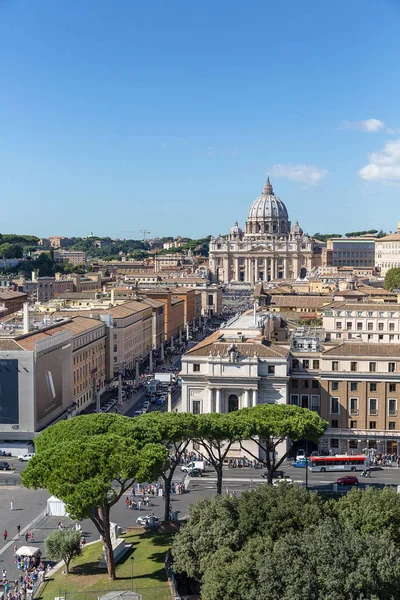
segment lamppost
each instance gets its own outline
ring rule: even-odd
[[[133,565],[134,557],[132,556],[130,557],[131,565],[131,589],[132,593],[134,591],[133,582]]]

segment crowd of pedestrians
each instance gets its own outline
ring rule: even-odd
[[[39,556],[20,556],[16,544],[14,547],[14,561],[17,569],[20,573],[18,577],[13,581],[9,581],[6,569],[2,569],[2,584],[4,595],[4,600],[31,600],[33,596],[36,586],[42,582],[45,578],[46,570]]]

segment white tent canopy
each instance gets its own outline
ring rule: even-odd
[[[37,554],[41,554],[41,550],[37,547],[31,546],[22,546],[16,550],[16,556],[31,557]]]
[[[57,516],[62,517],[67,516],[65,505],[63,501],[52,495],[47,501],[47,505],[46,514],[49,516]]]

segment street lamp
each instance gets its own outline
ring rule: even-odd
[[[134,591],[133,582],[133,565],[134,557],[132,556],[130,557],[131,565],[131,589],[132,593]]]

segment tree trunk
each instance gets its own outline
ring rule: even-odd
[[[217,480],[217,494],[220,495],[222,494],[222,487],[223,473],[222,464],[220,464],[216,466]]]
[[[105,556],[107,568],[109,579],[111,581],[116,579],[115,566],[110,530],[109,506],[105,505],[99,509],[99,519],[101,526],[101,531],[96,522],[95,524],[103,538],[105,551]]]
[[[66,574],[67,574],[71,573],[69,572],[69,568],[70,560],[66,561],[68,560],[64,560],[66,568]]]
[[[163,475],[164,487],[164,521],[169,523],[170,519],[170,504],[171,492],[170,494],[171,487],[171,483],[173,475],[173,472],[170,472],[168,476]]]

